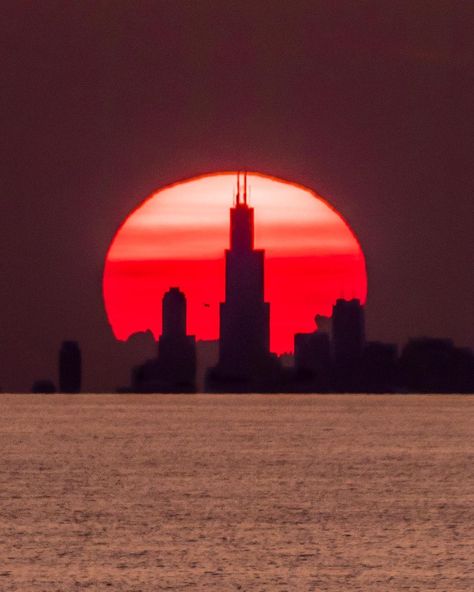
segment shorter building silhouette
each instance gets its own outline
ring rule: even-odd
[[[360,387],[363,392],[374,393],[387,393],[394,392],[397,381],[397,370],[398,354],[396,344],[377,342],[370,342],[366,344],[361,361],[360,378]]]
[[[56,393],[56,387],[53,381],[46,379],[41,379],[34,382],[30,391],[35,394],[51,394]]]
[[[408,392],[427,393],[447,393],[454,392],[465,393],[474,392],[474,357],[470,349],[456,347],[450,339],[425,338],[411,339],[405,346],[402,351],[399,364],[399,382]]]
[[[358,300],[337,300],[333,308],[331,340],[327,331],[327,323],[317,322],[318,328],[314,333],[295,334],[295,367],[285,386],[290,392],[354,392],[383,393],[406,392],[419,393],[474,393],[474,355],[470,349],[456,347],[450,339],[420,338],[410,340],[403,349],[399,358],[396,344],[377,342],[365,342],[364,310]]]
[[[361,365],[365,344],[365,320],[364,309],[359,299],[350,300],[338,299],[333,307],[332,318],[333,374],[334,390],[341,392],[356,392],[361,390]]]
[[[76,341],[64,341],[61,346],[59,354],[59,392],[66,393],[78,393],[81,391],[82,369],[82,360],[81,351],[79,345]]]
[[[397,347],[393,344],[374,342],[365,343],[365,320],[364,309],[359,300],[348,300],[338,299],[333,307],[332,317],[316,316],[316,330],[311,333],[299,333],[295,335],[295,368],[287,387],[290,392],[324,393],[331,392],[393,392],[396,386],[397,370]]]
[[[317,316],[316,321],[317,327],[315,331],[311,333],[296,333],[294,339],[294,390],[298,392],[326,392],[331,391],[333,367],[331,353],[331,345],[330,336],[328,332],[324,330],[327,323],[323,323],[323,317]]]
[[[196,391],[196,350],[195,337],[186,335],[186,297],[177,287],[172,287],[165,293],[162,303],[162,333],[158,342],[158,356],[132,369],[131,387],[125,390],[141,393],[191,393]]]

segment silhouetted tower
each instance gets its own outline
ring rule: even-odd
[[[162,336],[168,338],[181,338],[186,335],[186,299],[184,293],[180,291],[178,287],[172,287],[164,295],[162,303]]]
[[[332,320],[332,331],[336,389],[341,390],[357,390],[360,371],[360,364],[365,344],[365,330],[364,309],[359,300],[355,299],[350,300],[338,299],[333,307]]]
[[[149,360],[133,370],[131,390],[138,392],[175,393],[184,393],[195,392],[196,368],[196,354],[195,337],[186,335],[186,298],[183,292],[177,287],[172,287],[165,293],[162,303],[162,333],[158,342],[158,354],[157,358]]]
[[[189,385],[188,390],[194,390],[196,366],[195,338],[186,334],[186,310],[187,306],[185,294],[178,287],[172,287],[164,294],[162,308],[162,334],[158,342],[158,350],[160,370],[162,379],[178,384]]]
[[[356,358],[360,358],[365,344],[364,311],[363,307],[358,299],[353,299],[349,301],[339,298],[333,308],[332,319],[332,329],[334,348],[334,353],[336,360],[342,360]]]
[[[254,210],[247,205],[247,175],[238,173],[237,178],[237,188],[235,202],[230,211],[230,248],[225,251],[226,274],[225,287],[225,302],[220,304],[220,329],[219,360],[217,366],[210,372],[210,378],[222,382],[222,388],[245,391],[253,388],[264,390],[270,376],[280,366],[269,350],[270,332],[270,305],[264,301],[264,250],[254,250]]]
[[[230,248],[225,251],[226,271],[225,302],[220,305],[220,341],[219,364],[224,372],[249,377],[254,374],[264,358],[269,355],[269,304],[264,301],[264,250],[254,250],[254,210],[247,205],[247,176],[244,172],[242,188],[240,174],[237,178],[237,189],[235,205],[230,211]]]
[[[81,383],[82,365],[81,352],[78,343],[75,341],[64,341],[61,346],[59,354],[59,392],[66,393],[78,393],[81,389]]]

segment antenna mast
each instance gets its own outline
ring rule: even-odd
[[[236,194],[235,205],[239,205],[240,201],[240,173],[241,172],[237,171],[236,188]]]
[[[247,205],[248,190],[247,177],[247,171],[237,171],[236,188],[236,196],[235,205]],[[243,175],[243,179],[242,181],[241,175]]]

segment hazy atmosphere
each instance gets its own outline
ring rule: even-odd
[[[96,2],[2,2],[1,36],[2,131],[0,244],[2,256],[0,384],[3,390],[28,390],[34,378],[55,375],[58,346],[63,339],[78,339],[83,349],[85,388],[101,389],[113,384],[113,375],[104,376],[104,368],[114,368],[106,353],[112,336],[103,307],[101,280],[107,248],[121,221],[142,199],[161,186],[199,173],[246,168],[292,180],[314,189],[340,211],[359,237],[368,265],[367,331],[371,338],[400,342],[417,335],[451,337],[460,345],[473,345],[473,237],[471,142],[472,5],[468,2],[238,2],[238,8],[221,2]]]

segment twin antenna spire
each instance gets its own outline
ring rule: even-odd
[[[236,198],[236,205],[247,205],[247,192],[248,194],[247,187],[247,171],[242,172],[238,171],[237,174],[237,184],[236,189],[237,187]]]

